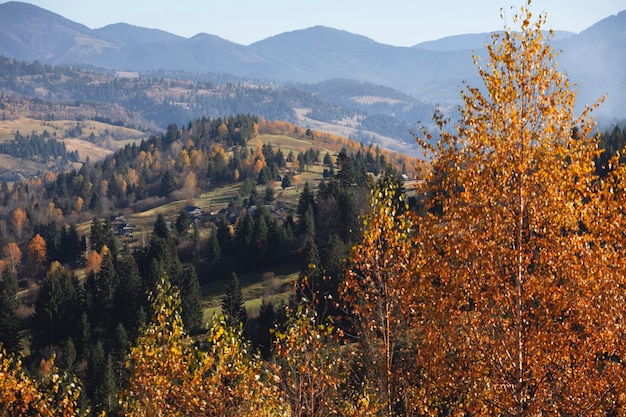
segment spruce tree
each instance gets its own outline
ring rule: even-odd
[[[184,271],[180,291],[181,296],[182,316],[183,322],[188,332],[192,333],[200,329],[202,325],[202,315],[203,315],[201,303],[202,295],[198,277],[195,268],[192,266]]]
[[[18,305],[16,297],[18,285],[16,276],[6,267],[0,278],[0,344],[8,353],[17,353],[21,348],[18,323],[16,312]]]
[[[215,262],[221,257],[221,250],[220,243],[218,235],[218,229],[212,230],[207,243],[207,256],[210,261]]]
[[[244,303],[242,292],[237,274],[236,273],[232,273],[226,287],[226,291],[222,301],[222,311],[226,319],[226,322],[231,326],[236,326],[243,324],[247,321],[247,312]]]

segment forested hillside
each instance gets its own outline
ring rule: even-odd
[[[242,307],[247,299],[262,303],[245,318],[244,335],[267,356],[271,355],[270,328],[285,319],[285,309],[295,298],[299,271],[314,262],[320,270],[328,270],[328,291],[335,292],[350,249],[360,232],[359,214],[365,210],[368,185],[385,172],[399,179],[402,172],[414,177],[418,167],[414,159],[324,133],[300,128],[285,122],[271,122],[247,114],[223,119],[201,118],[181,129],[172,123],[163,135],[154,135],[140,143],[132,142],[102,160],[83,163],[79,169],[33,177],[0,187],[2,268],[4,288],[2,294],[0,343],[10,353],[23,353],[26,367],[34,371],[40,362],[56,354],[58,367],[79,376],[86,399],[98,409],[115,410],[117,406],[103,404],[123,386],[117,375],[123,372],[126,354],[153,311],[147,294],[155,292],[163,275],[180,292],[182,322],[187,332],[197,335],[213,313],[215,293],[236,299],[222,306],[223,312]],[[5,143],[6,149],[49,158],[65,149],[48,135],[25,138],[18,133],[14,141]],[[270,293],[255,295],[237,277],[262,276],[262,284]],[[277,278],[275,271],[289,271],[287,278]]]
[[[452,129],[446,114],[436,113],[437,142],[426,127],[415,137],[430,163],[287,123],[250,115],[198,119],[123,147],[104,160],[83,163],[81,167],[0,186],[3,267],[0,282],[0,411],[6,415],[390,416],[538,416],[618,416],[626,414],[626,272],[624,240],[626,193],[626,167],[622,162],[623,126],[598,136],[592,115],[602,100],[575,114],[576,93],[556,64],[556,56],[542,29],[546,18],[522,7],[512,21],[520,28],[493,35],[487,62],[476,61],[483,87],[469,86],[462,91],[461,117]],[[253,273],[261,276],[255,311],[244,295]],[[213,287],[222,284],[219,310],[206,303]]]
[[[324,84],[303,86],[278,86],[226,76],[189,74],[181,72],[162,72],[130,73],[45,65],[37,61],[31,63],[0,57],[0,92],[11,97],[15,94],[26,97],[78,106],[94,103],[119,106],[126,110],[126,114],[108,109],[110,122],[141,130],[154,130],[155,126],[165,129],[170,122],[185,126],[192,120],[202,117],[226,117],[241,114],[255,114],[270,120],[282,120],[297,124],[326,123],[326,128],[341,136],[352,137],[365,144],[381,144],[390,149],[401,149],[406,153],[416,153],[416,147],[406,145],[412,142],[409,131],[416,120],[421,120],[428,123],[435,107],[388,88],[382,88],[371,84],[340,79],[332,83],[345,91],[340,100],[323,93],[328,88]],[[63,119],[63,112],[58,110],[45,113],[47,119]]]

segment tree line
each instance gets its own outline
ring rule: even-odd
[[[34,133],[24,136],[17,130],[13,141],[0,143],[0,153],[6,154],[25,159],[39,161],[44,163],[52,159],[60,158],[64,161],[78,162],[79,157],[78,151],[67,151],[65,144],[50,136],[49,132],[45,131],[40,135]]]

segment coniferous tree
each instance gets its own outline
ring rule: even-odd
[[[207,242],[207,256],[210,261],[215,262],[219,260],[221,256],[221,248],[217,229],[213,229],[210,234],[209,238]]]
[[[309,208],[316,209],[315,201],[315,197],[313,193],[310,188],[308,180],[304,185],[298,201],[297,214],[299,220],[303,219],[305,214]]]
[[[316,244],[311,236],[308,236],[304,248],[304,257],[297,284],[297,294],[299,301],[303,301],[307,303],[319,303],[319,288],[323,274],[319,256],[319,252]]]
[[[202,326],[202,308],[201,304],[202,298],[201,289],[195,268],[193,266],[184,270],[181,285],[180,292],[182,311],[181,313],[183,322],[188,332],[193,333],[197,332]]]
[[[115,303],[115,296],[119,281],[119,277],[114,267],[112,255],[105,248],[105,253],[103,257],[99,272],[91,272],[88,277],[85,284],[85,294],[87,311],[92,328],[106,333],[113,330],[112,325]]]
[[[282,178],[281,183],[281,187],[284,189],[288,188],[292,186],[292,180],[291,175],[287,174],[285,174]]]
[[[229,279],[226,287],[226,291],[222,300],[222,311],[226,319],[227,324],[230,326],[237,326],[245,324],[247,320],[247,311],[244,302],[241,288],[237,274],[232,273]]]
[[[187,234],[191,225],[191,220],[187,211],[183,209],[179,213],[175,221],[175,226],[177,233],[178,237],[182,238],[186,237]]]
[[[51,266],[41,285],[35,305],[33,333],[33,349],[53,345],[58,345],[71,336],[74,330],[74,320],[80,312],[78,300],[74,283],[68,271],[63,268],[59,263],[55,262]]]
[[[154,225],[153,231],[155,236],[156,236],[163,239],[167,239],[170,235],[170,231],[166,221],[163,215],[159,214]]]
[[[94,408],[96,412],[103,411],[110,415],[115,415],[118,406],[116,380],[113,361],[109,353],[104,361],[94,392],[93,398]]]
[[[131,334],[136,335],[140,325],[139,312],[142,307],[147,305],[147,298],[145,294],[138,266],[135,258],[129,247],[125,246],[119,258],[116,270],[119,277],[119,282],[115,291],[114,310],[114,321],[123,325]]]
[[[167,197],[175,190],[177,186],[175,178],[173,174],[168,170],[167,170],[163,176],[160,183],[160,189],[161,195]]]
[[[10,354],[20,352],[21,346],[18,323],[16,312],[18,306],[17,295],[18,284],[16,275],[7,268],[5,268],[0,275],[0,345]]]
[[[231,227],[224,215],[220,215],[218,219],[217,228],[217,237],[219,241],[220,252],[225,255],[229,255],[232,249],[233,239]]]

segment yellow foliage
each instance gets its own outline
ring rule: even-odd
[[[18,417],[27,415],[48,417],[67,417],[88,415],[87,410],[81,410],[78,404],[80,395],[80,388],[75,379],[59,374],[52,361],[44,361],[42,368],[43,373],[41,381],[32,379],[23,372],[21,361],[8,357],[5,351],[0,347],[0,415],[9,417],[13,416]]]
[[[185,332],[180,314],[180,296],[170,285],[165,277],[158,286],[156,295],[152,300],[154,312],[152,321],[142,332],[131,351],[127,365],[130,375],[128,388],[122,395],[123,415],[134,416],[209,415],[216,416],[284,416],[284,406],[277,400],[277,389],[258,356],[253,355],[239,330],[228,328],[223,320],[215,319],[208,335],[209,351],[199,349]]]
[[[623,414],[625,409],[618,394],[626,390],[623,364],[617,364],[626,358],[625,300],[626,276],[622,232],[626,226],[622,208],[625,195],[613,192],[623,188],[623,168],[614,171],[607,180],[600,180],[594,173],[594,159],[598,152],[597,140],[591,134],[593,126],[588,107],[579,118],[573,114],[576,94],[554,63],[555,55],[540,29],[545,22],[545,14],[535,19],[526,7],[514,21],[521,24],[520,32],[507,31],[495,35],[484,68],[476,60],[485,89],[469,87],[462,93],[461,121],[451,133],[442,116],[436,116],[442,139],[438,147],[430,147],[434,167],[419,191],[428,196],[424,221],[414,245],[427,261],[418,274],[424,281],[433,283],[433,307],[423,328],[432,346],[421,351],[427,362],[424,407],[434,407],[428,400],[449,401],[447,408],[475,415],[578,415],[583,409],[587,415]]]

